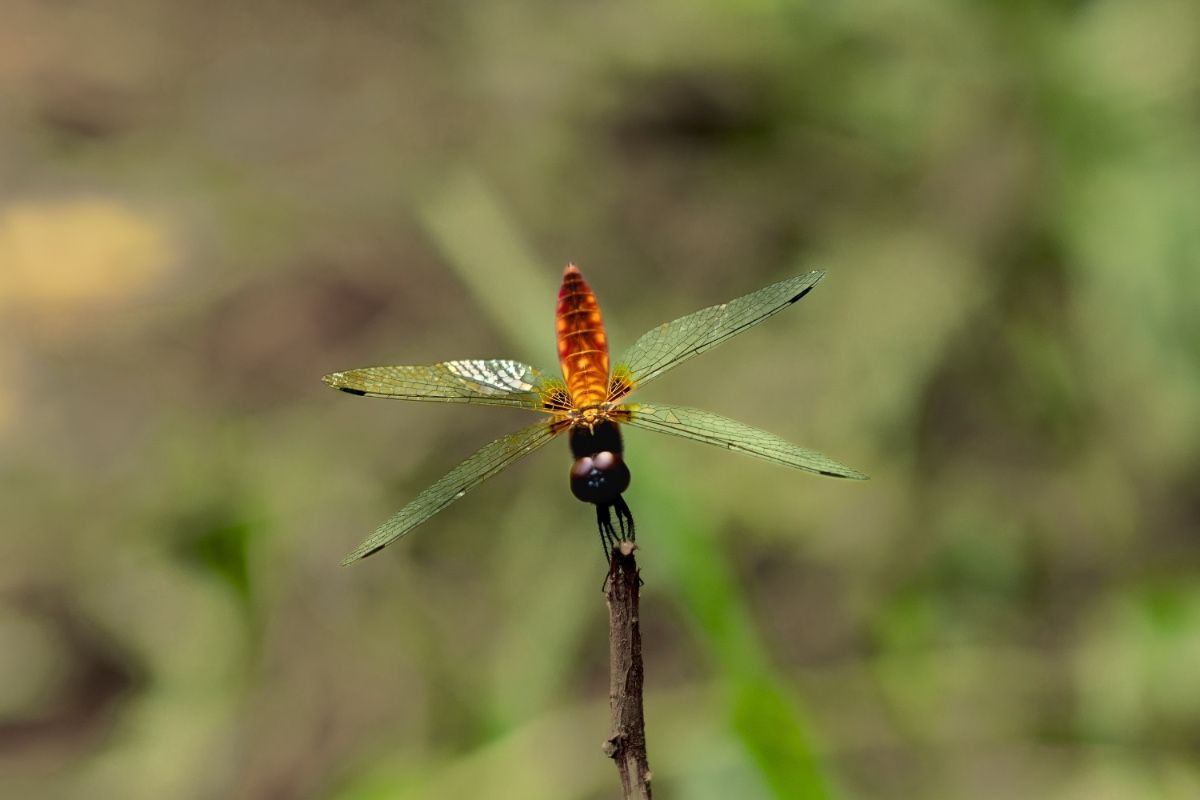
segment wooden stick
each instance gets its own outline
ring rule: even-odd
[[[643,703],[643,678],[642,647],[638,612],[640,580],[634,554],[637,546],[632,542],[624,541],[612,549],[606,588],[606,601],[609,613],[610,637],[610,733],[603,749],[606,755],[614,760],[619,773],[625,800],[651,800],[651,777],[647,755]]]

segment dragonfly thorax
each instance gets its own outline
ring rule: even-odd
[[[566,412],[566,416],[574,428],[583,427],[594,429],[602,423],[612,420],[615,415],[614,410],[614,404],[606,402],[579,408],[573,408]]]
[[[572,428],[569,435],[572,454],[576,457],[570,472],[571,491],[581,501],[602,505],[610,504],[628,488],[631,478],[630,472],[623,459],[623,446],[618,426],[610,421],[602,420],[590,426],[581,424]]]

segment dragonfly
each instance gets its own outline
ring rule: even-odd
[[[825,275],[820,270],[784,280],[733,300],[700,310],[649,330],[610,365],[608,340],[597,298],[578,268],[569,263],[564,271],[556,309],[556,333],[561,375],[547,374],[521,362],[507,359],[457,360],[422,366],[374,366],[325,374],[323,381],[335,389],[357,396],[520,408],[540,414],[541,420],[482,447],[387,520],[343,560],[344,566],[382,550],[511,464],[566,433],[573,459],[568,479],[573,496],[596,507],[597,525],[605,552],[636,535],[633,516],[623,496],[631,481],[619,427],[628,425],[712,445],[823,476],[861,480],[867,476],[813,450],[800,447],[772,434],[711,412],[683,406],[627,402],[630,395],[686,361],[763,322],[804,298]]]

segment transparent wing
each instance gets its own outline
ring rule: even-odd
[[[692,357],[701,353],[752,327],[801,299],[825,274],[820,271],[813,272],[779,282],[723,304],[710,307],[656,327],[642,336],[617,359],[613,375],[611,400],[618,399]]]
[[[346,565],[377,552],[461,497],[468,491],[500,471],[509,464],[541,447],[555,437],[559,431],[548,421],[543,421],[487,444],[421,493],[411,502],[385,522],[341,562]]]
[[[321,379],[331,387],[356,395],[413,400],[511,406],[540,410],[562,382],[545,378],[534,368],[514,360],[457,360],[426,366],[383,366],[362,368],[332,373]]]
[[[629,415],[626,424],[675,435],[758,457],[776,463],[828,476],[865,480],[866,475],[843,465],[818,452],[799,447],[767,432],[716,414],[692,408],[662,405],[638,404],[627,406]]]

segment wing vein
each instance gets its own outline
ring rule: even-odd
[[[798,446],[768,432],[713,413],[693,408],[656,404],[652,405],[642,404],[628,407],[630,414],[626,424],[677,436],[739,452],[779,464],[828,476],[855,479],[867,479],[866,475],[850,468],[816,451]]]
[[[652,329],[637,340],[616,362],[617,368],[627,373],[630,379],[630,389],[639,387],[687,360],[718,345],[760,323],[802,298],[823,276],[822,272],[814,271],[807,274],[779,282],[726,303],[703,309]]]
[[[463,496],[468,491],[499,472],[506,466],[539,448],[554,438],[559,432],[551,422],[542,421],[496,440],[481,448],[421,493],[408,504],[381,525],[343,560],[344,565],[373,554],[406,534],[418,525]]]
[[[459,360],[424,366],[384,366],[368,367],[332,373],[323,377],[323,381],[334,388],[354,394],[395,399],[506,406],[545,411],[545,402],[559,382],[555,379],[545,377],[536,369],[517,361],[496,359],[491,360]]]

